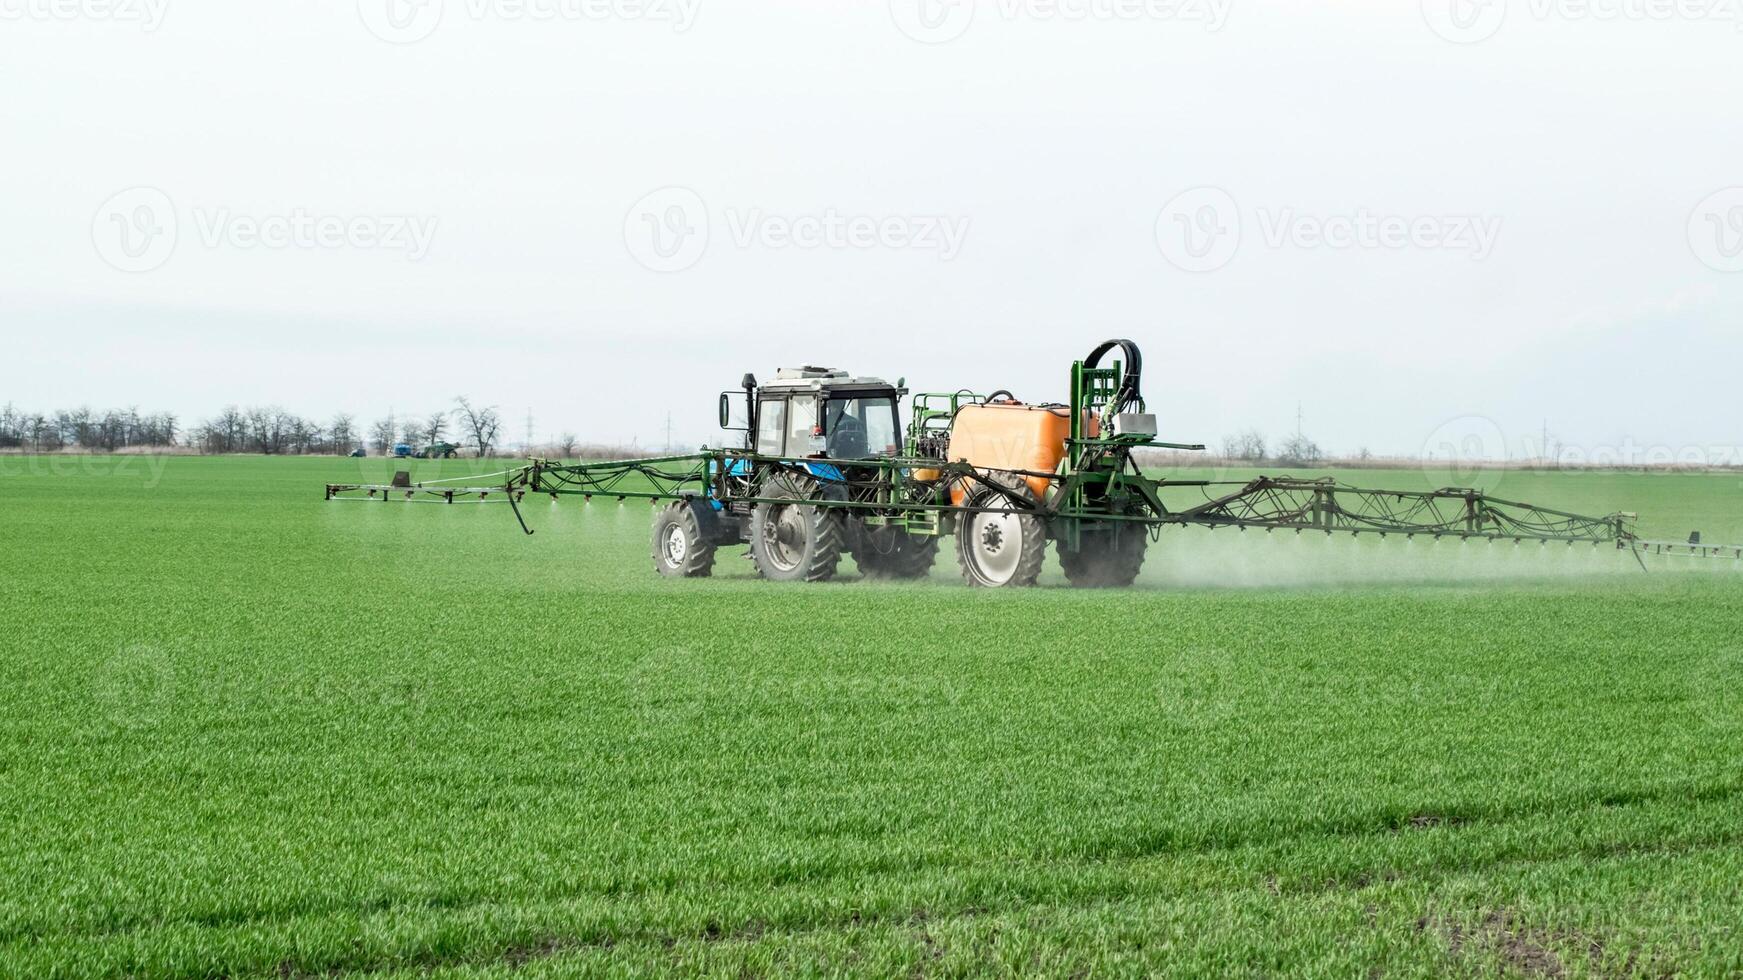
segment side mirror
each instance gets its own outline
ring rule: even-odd
[[[744,392],[729,392],[721,392],[719,398],[718,411],[720,428],[735,431],[747,431],[750,427],[748,416],[749,401]],[[743,403],[746,407],[746,414],[735,420],[734,415],[734,405],[736,399],[744,399]]]

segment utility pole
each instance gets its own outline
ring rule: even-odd
[[[666,414],[666,424],[665,428],[666,434],[665,447],[665,451],[667,455],[673,454],[673,433],[672,416],[670,410]]]
[[[1302,403],[1298,401],[1297,420],[1297,435],[1298,439],[1302,437],[1304,433],[1303,426],[1303,414]]]
[[[525,448],[530,452],[533,446],[534,430],[534,420],[533,413],[530,406],[527,411],[526,420],[526,425]]]

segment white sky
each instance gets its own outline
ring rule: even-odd
[[[1701,18],[1652,0],[1358,2],[1195,0],[1169,18],[1165,0],[1096,0],[1087,17],[1063,17],[1048,0],[993,0],[954,9],[941,0],[660,0],[642,17],[610,12],[609,1],[560,0],[308,0],[0,0],[0,398],[33,408],[137,405],[199,419],[227,403],[275,403],[311,416],[429,412],[462,393],[503,408],[515,438],[530,407],[542,438],[565,428],[592,442],[661,442],[668,408],[683,442],[715,441],[713,397],[746,372],[817,361],[937,389],[1006,387],[1034,401],[1063,399],[1068,363],[1108,336],[1134,337],[1148,356],[1146,394],[1167,438],[1213,442],[1246,425],[1284,435],[1302,403],[1309,433],[1332,450],[1419,453],[1459,417],[1483,417],[1520,453],[1545,422],[1570,445],[1738,446],[1743,276],[1743,194],[1711,196],[1743,184],[1743,23],[1719,0]],[[433,232],[424,255],[347,240],[260,247],[247,227],[301,215],[392,233],[400,215]],[[1185,272],[1177,200],[1235,209],[1239,246],[1219,269]],[[1396,217],[1454,237],[1445,247],[1315,246],[1307,235],[1360,215]],[[175,250],[126,258],[119,235],[146,197],[111,198],[136,186],[168,203]],[[792,247],[782,232],[834,215],[892,229],[866,247]],[[707,230],[667,259],[651,249],[659,226]],[[1481,257],[1458,229],[1471,216],[1496,233]],[[946,256],[939,228],[962,234]]]

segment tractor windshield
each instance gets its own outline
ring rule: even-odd
[[[887,396],[869,397],[834,397],[827,400],[825,423],[828,457],[836,459],[854,459],[896,455],[899,451],[894,399]]]

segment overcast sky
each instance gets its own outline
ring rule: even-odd
[[[1332,450],[1418,453],[1474,428],[1524,452],[1545,423],[1570,446],[1736,447],[1743,439],[1737,377],[1743,354],[1743,26],[1728,0],[1250,2],[1246,0],[640,0],[385,0],[249,3],[232,0],[0,0],[0,398],[32,408],[139,405],[197,419],[228,403],[273,403],[317,417],[432,411],[463,393],[538,426],[596,442],[660,443],[669,409],[682,442],[713,441],[714,394],[782,364],[827,363],[932,389],[1004,387],[1035,401],[1064,398],[1068,364],[1105,337],[1131,336],[1147,354],[1146,394],[1167,438],[1212,441],[1243,427],[1290,433],[1300,404],[1308,433]]]

